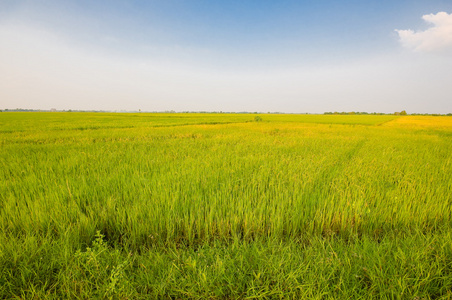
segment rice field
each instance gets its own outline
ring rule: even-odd
[[[365,299],[378,298],[411,299],[452,299],[452,117],[438,116],[230,114],[8,113],[0,115],[0,298],[9,299],[104,299],[252,299],[256,298],[301,299]]]

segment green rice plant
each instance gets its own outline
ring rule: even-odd
[[[255,122],[256,115],[237,114],[118,114],[96,113],[1,113],[0,119],[0,298],[55,298],[248,298],[370,298],[375,297],[412,298],[448,298],[452,287],[451,263],[452,169],[452,119],[448,117],[412,117],[343,115],[257,115],[263,121]]]

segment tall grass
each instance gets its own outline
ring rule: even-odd
[[[254,115],[161,114],[1,113],[0,118],[0,246],[0,256],[2,297],[44,295],[73,298],[78,292],[81,298],[102,297],[136,298],[145,295],[194,298],[297,297],[366,297],[376,296],[449,297],[452,286],[451,236],[452,194],[452,125],[452,118],[438,117],[440,126],[435,127],[431,119],[421,117],[359,116],[261,115],[262,122],[254,122]]]

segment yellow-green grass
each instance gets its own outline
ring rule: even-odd
[[[451,217],[452,211],[452,117],[350,115],[190,114],[27,113],[0,113],[0,297],[26,297],[85,298],[100,297],[138,298],[142,297],[241,298],[259,296],[291,298],[308,297],[364,298],[375,297],[451,297],[452,279]]]

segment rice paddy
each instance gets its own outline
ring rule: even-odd
[[[452,292],[452,117],[367,115],[195,114],[30,113],[7,112],[0,115],[0,298],[109,299],[252,299],[256,298],[323,299],[331,298],[346,299],[392,298],[397,299],[451,299]]]

